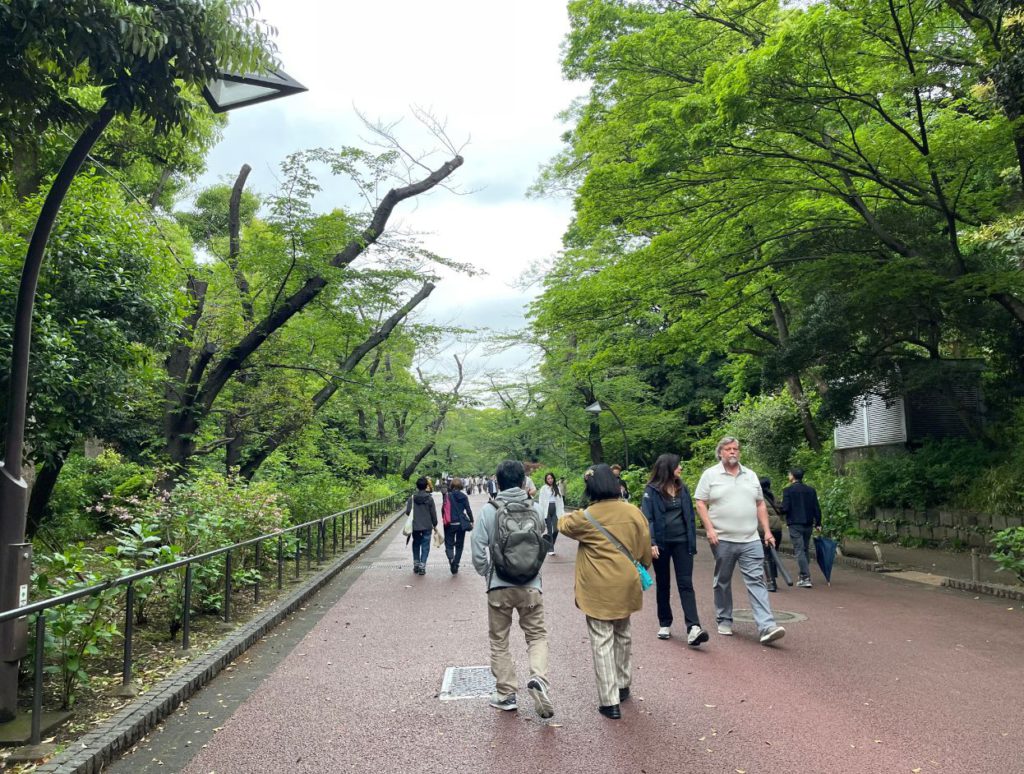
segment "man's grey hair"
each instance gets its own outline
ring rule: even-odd
[[[739,441],[736,437],[726,436],[719,440],[718,445],[717,443],[715,454],[717,459],[721,459],[721,450],[727,445],[733,443],[739,444]]]

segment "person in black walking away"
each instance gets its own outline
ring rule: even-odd
[[[416,482],[417,491],[409,498],[405,511],[406,515],[412,513],[413,517],[412,534],[412,548],[414,564],[414,573],[421,575],[426,575],[426,564],[430,549],[431,533],[437,526],[438,522],[436,507],[432,494],[428,490],[429,480],[425,477],[419,477]]]
[[[450,491],[448,495],[448,519],[444,526],[445,550],[449,563],[451,574],[457,575],[464,547],[465,533],[473,528],[473,515],[469,499],[463,489],[464,484],[461,478],[456,477],[450,481]]]
[[[799,568],[800,577],[797,583],[797,587],[812,588],[808,556],[809,544],[814,530],[821,530],[822,516],[817,494],[815,489],[803,483],[804,470],[797,467],[789,471],[790,486],[784,489],[780,509],[786,517]]]
[[[658,639],[670,639],[673,616],[670,602],[671,582],[671,568],[674,564],[677,587],[684,615],[688,646],[698,647],[709,639],[709,635],[700,625],[692,579],[693,557],[696,553],[695,516],[690,494],[681,478],[680,457],[674,454],[662,454],[656,461],[642,499],[641,508],[650,525],[659,624]]]
[[[766,508],[768,513],[769,529],[775,540],[776,545],[781,544],[783,525],[784,524],[779,506],[771,489],[771,481],[767,478],[761,478],[760,482]],[[777,582],[778,570],[774,555],[769,549],[765,557],[765,566],[768,592],[777,592],[778,588]],[[759,534],[763,543],[764,537],[759,527]]]

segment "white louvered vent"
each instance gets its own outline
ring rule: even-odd
[[[889,405],[879,396],[863,396],[857,399],[855,416],[849,423],[837,425],[834,431],[834,443],[836,449],[843,449],[899,443],[907,441],[904,405],[903,398],[897,398]]]

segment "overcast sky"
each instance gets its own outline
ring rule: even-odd
[[[422,233],[425,245],[434,252],[481,267],[488,274],[471,278],[445,274],[434,293],[420,308],[420,319],[509,330],[523,326],[523,307],[531,295],[515,285],[526,268],[556,254],[571,212],[568,201],[526,199],[526,189],[534,182],[540,166],[557,153],[564,128],[557,117],[585,87],[562,80],[558,51],[569,26],[563,0],[526,0],[500,5],[475,0],[398,0],[376,3],[343,1],[332,5],[318,0],[260,0],[260,15],[278,30],[279,57],[286,71],[309,88],[308,93],[232,112],[223,141],[213,150],[204,183],[233,179],[243,162],[253,166],[248,188],[265,193],[274,190],[276,166],[286,154],[300,149],[362,144],[360,138],[368,136],[355,111],[388,122],[402,120],[396,131],[414,147],[428,148],[433,144],[419,130],[409,108],[418,105],[446,121],[450,139],[462,145],[465,162],[455,180],[468,196],[439,191],[400,206],[391,223]],[[320,202],[324,209],[354,203],[341,187],[328,188]],[[487,363],[478,348],[469,364],[476,373],[510,362],[508,356]],[[529,358],[520,351],[515,357],[520,364]]]

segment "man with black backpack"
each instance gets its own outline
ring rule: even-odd
[[[491,706],[504,710],[517,710],[517,676],[509,645],[509,635],[514,612],[518,613],[519,625],[525,635],[530,666],[530,675],[527,686],[539,716],[546,719],[554,715],[547,676],[548,646],[543,607],[540,570],[548,551],[548,544],[544,537],[544,523],[539,510],[522,486],[526,475],[522,463],[506,459],[497,467],[496,476],[498,491],[496,497],[484,505],[477,519],[471,542],[473,566],[487,581],[490,666],[496,681],[496,690],[491,699]]]

